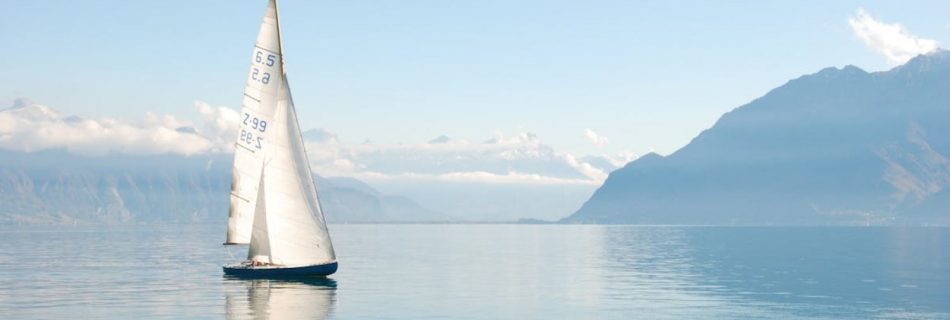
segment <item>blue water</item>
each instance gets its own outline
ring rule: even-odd
[[[542,225],[330,225],[341,269],[331,279],[300,282],[226,279],[219,266],[243,257],[241,249],[233,250],[234,260],[221,245],[225,232],[219,225],[183,225],[175,226],[55,227],[9,227],[0,229],[0,318],[147,318],[312,319],[410,318],[517,319],[531,318],[618,319],[641,318],[772,318],[776,319],[805,318],[865,319],[870,318],[950,319],[950,228],[750,228]]]

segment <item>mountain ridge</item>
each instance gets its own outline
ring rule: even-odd
[[[944,155],[950,154],[950,140],[941,135],[950,125],[950,54],[943,50],[914,58],[906,64],[887,71],[869,73],[857,67],[829,68],[793,79],[758,98],[726,113],[711,127],[703,131],[682,148],[667,156],[649,155],[640,158],[611,173],[606,181],[580,209],[561,221],[571,223],[612,223],[762,225],[950,224],[946,208],[933,203],[946,203],[946,187],[950,185],[950,168]]]
[[[179,155],[171,154],[147,155],[126,155],[113,153],[102,156],[79,156],[64,150],[49,150],[33,152],[23,152],[0,149],[0,224],[102,224],[224,222],[227,218],[232,155],[228,154]],[[408,198],[383,194],[366,184],[353,178],[323,177],[315,175],[325,216],[329,222],[341,223],[360,222],[392,222],[441,221],[445,219],[443,215],[424,208]]]

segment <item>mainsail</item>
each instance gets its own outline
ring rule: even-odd
[[[276,111],[279,89],[282,79],[282,61],[275,1],[270,1],[265,14],[252,54],[249,72],[244,92],[234,158],[227,237],[226,244],[246,244],[250,241],[252,223],[255,211],[263,157],[263,149],[270,140],[269,126]]]
[[[289,266],[304,266],[334,263],[336,259],[317,194],[289,86],[282,62],[276,0],[270,0],[255,47],[242,110],[243,120],[235,155],[235,179],[232,195],[232,214],[229,218],[228,243],[249,243],[248,260],[266,265]]]

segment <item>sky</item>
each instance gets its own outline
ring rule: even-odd
[[[324,128],[352,142],[417,143],[441,136],[479,141],[502,135],[532,132],[557,149],[577,154],[672,153],[725,113],[796,77],[830,66],[855,65],[867,70],[884,70],[896,65],[887,54],[870,47],[848,22],[863,14],[885,24],[899,24],[907,33],[942,44],[950,42],[950,3],[943,1],[870,2],[866,1],[729,1],[725,2],[545,1],[320,1],[283,0],[280,9],[287,68],[303,128]],[[67,1],[7,0],[0,26],[0,39],[7,49],[0,64],[6,76],[0,78],[0,102],[9,107],[14,99],[25,97],[68,114],[135,119],[149,112],[198,121],[195,101],[238,109],[250,52],[266,2],[257,0],[153,1]]]

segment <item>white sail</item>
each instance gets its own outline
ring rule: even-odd
[[[269,127],[276,110],[282,71],[282,62],[277,15],[276,3],[272,0],[268,4],[252,54],[242,105],[234,158],[227,237],[226,244],[247,244],[250,240],[252,223],[255,209],[262,162],[262,151],[270,139]]]
[[[254,153],[263,161],[257,197],[247,260],[288,267],[327,264],[336,260],[310,168],[288,82],[282,64],[277,64],[280,69],[270,81],[262,81],[261,91],[276,87],[276,102],[273,113],[269,114],[266,130],[259,130],[266,136],[266,142],[259,151]],[[268,17],[273,17],[277,51],[281,52],[276,0],[270,0],[261,35],[268,26]],[[254,79],[253,72],[250,79]]]
[[[271,263],[270,256],[269,231],[267,223],[266,206],[266,200],[265,196],[266,192],[264,181],[265,177],[262,170],[260,183],[258,189],[258,194],[256,198],[256,208],[254,214],[250,243],[249,248],[249,252],[253,252],[253,256],[249,255],[248,260],[267,263]]]
[[[264,217],[262,223],[254,223],[248,259],[283,266],[302,266],[331,263],[336,261],[335,253],[333,249],[310,169],[287,80],[285,74],[282,78],[278,104],[269,143],[265,151],[265,162],[262,177],[262,200],[264,204],[256,214]],[[267,242],[267,261],[260,261],[266,255],[255,248],[264,248],[263,241]],[[267,232],[258,231],[258,228],[266,228]],[[267,234],[266,239],[257,235]]]

